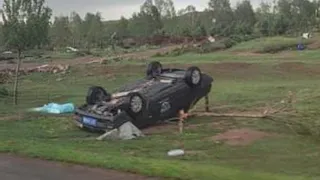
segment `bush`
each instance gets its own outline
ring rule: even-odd
[[[280,43],[278,44],[271,44],[266,46],[262,46],[262,47],[254,51],[254,52],[259,53],[275,53],[286,50],[291,50],[295,48],[296,48],[297,44],[298,43]]]
[[[172,51],[168,53],[158,53],[153,56],[154,57],[158,57],[179,56],[186,53],[209,53],[230,48],[237,44],[241,42],[250,40],[255,38],[254,36],[244,35],[233,35],[228,38],[222,39],[218,41],[214,42],[205,42],[198,46],[192,46],[192,45],[185,47],[181,48],[177,48]]]
[[[225,46],[227,49],[233,47],[236,43],[237,45],[237,42],[231,38],[229,38],[225,40],[224,41]]]
[[[251,35],[231,35],[231,36],[221,41],[224,43],[226,49],[232,48],[234,46],[240,43],[251,40],[256,38],[255,36]]]
[[[0,87],[0,98],[8,97],[9,95],[9,91],[4,87]]]
[[[224,42],[219,42],[211,43],[207,42],[209,43],[205,43],[200,46],[197,51],[199,53],[208,53],[217,51],[226,49],[226,46]]]

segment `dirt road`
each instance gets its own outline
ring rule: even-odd
[[[97,57],[79,57],[81,58],[69,59],[52,60],[51,63],[42,63],[40,62],[36,63],[32,62],[26,63],[25,62],[21,65],[21,69],[25,69],[32,68],[43,65],[44,64],[54,64],[69,65],[73,66],[74,65],[85,64],[94,61],[100,62],[101,58]],[[169,52],[179,47],[182,47],[179,45],[173,45],[165,47],[164,47],[157,49],[152,49],[144,51],[128,53],[117,56],[118,57],[128,58],[135,59],[144,59],[149,58],[158,53],[162,53]],[[17,65],[4,62],[0,62],[0,71],[6,69],[15,69]],[[115,57],[109,57],[111,59]]]
[[[149,178],[133,174],[117,172],[117,171],[97,169],[76,165],[69,165],[32,159],[22,158],[11,156],[4,154],[0,154],[0,179],[3,180],[146,180],[157,179],[155,178]]]

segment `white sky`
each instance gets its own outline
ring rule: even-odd
[[[141,5],[146,0],[46,0],[49,6],[49,7],[53,9],[54,16],[61,15],[69,15],[73,11],[77,11],[82,17],[87,12],[101,12],[104,20],[112,20],[119,19],[122,15],[128,18],[135,12],[139,11]],[[208,5],[209,0],[173,0],[177,11],[180,9],[184,8],[190,4],[195,6],[198,10],[202,10],[209,6]],[[250,0],[255,8],[262,1],[272,1],[270,0]],[[240,0],[230,0],[231,4],[234,5]],[[1,8],[4,0],[0,0]]]

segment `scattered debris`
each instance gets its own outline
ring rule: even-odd
[[[60,65],[62,64],[55,65],[51,65],[45,64],[47,65],[43,65],[33,68],[28,69],[27,68],[26,73],[37,72],[44,72],[57,74],[58,73],[63,73],[69,70],[70,68],[70,66],[68,65]]]
[[[46,64],[44,65],[43,65],[31,68],[21,69],[20,70],[20,75],[25,75],[36,72],[49,73],[57,74],[59,73],[63,74],[67,73],[67,72],[70,68],[70,66],[68,65],[60,65],[62,64],[54,65],[50,65]],[[15,73],[15,69],[5,69],[0,71],[0,79],[3,79],[1,77],[5,75],[13,76]],[[1,83],[1,80],[0,81]]]
[[[69,52],[78,52],[79,50],[75,48],[71,47],[66,47],[68,53]]]
[[[3,84],[8,82],[10,78],[10,75],[9,74],[0,72],[0,84]]]
[[[211,43],[216,42],[216,39],[214,37],[210,36],[208,38],[209,43],[210,41]]]
[[[12,54],[14,52],[10,51],[5,51],[1,54]]]
[[[302,36],[304,39],[308,39],[312,38],[312,37],[311,33],[303,33]]]

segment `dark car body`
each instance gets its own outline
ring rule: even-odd
[[[104,131],[114,129],[129,121],[139,128],[144,128],[162,121],[172,118],[177,117],[179,111],[183,110],[186,112],[201,99],[207,95],[211,90],[213,78],[208,75],[201,73],[201,81],[196,85],[188,84],[186,80],[186,74],[188,71],[180,69],[163,69],[160,73],[152,77],[146,77],[125,86],[113,93],[110,98],[105,98],[105,101],[100,101],[90,105],[86,104],[76,109],[75,115],[76,123],[81,127],[91,130]],[[139,112],[133,112],[130,108],[131,105],[141,109]],[[137,105],[134,104],[134,98],[136,98]]]

